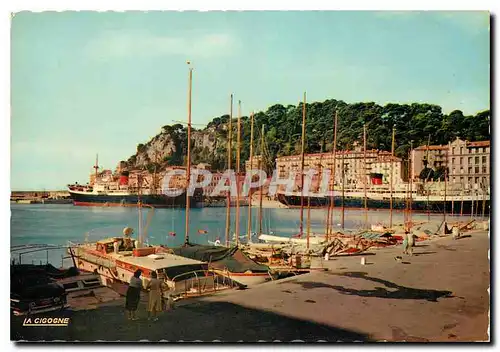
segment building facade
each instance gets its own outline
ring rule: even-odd
[[[332,170],[329,183],[329,189],[331,190],[333,186],[333,165],[335,161],[335,188],[342,187],[344,184],[346,189],[359,190],[365,187],[370,188],[388,188],[391,181],[391,169],[394,175],[393,184],[395,186],[402,183],[402,164],[401,159],[392,156],[391,153],[377,150],[367,150],[365,154],[361,147],[356,146],[354,150],[346,151],[336,151],[335,156],[331,152],[325,153],[308,154],[304,155],[304,172],[307,173],[309,169],[313,168],[317,170],[318,175],[313,177],[312,188],[317,188],[321,182],[319,175],[326,169]],[[296,175],[296,184],[300,186],[301,155],[279,157],[275,160],[279,178],[288,178],[293,171]],[[374,182],[374,178],[380,179],[380,182]]]
[[[412,162],[412,177],[417,181],[421,172],[426,166],[435,170],[440,167],[446,167],[448,176],[447,181],[453,185],[469,190],[487,190],[490,186],[490,141],[483,141],[471,142],[463,140],[457,137],[454,141],[445,146],[441,145],[427,146],[421,146],[412,150],[411,156]]]

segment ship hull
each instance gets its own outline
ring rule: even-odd
[[[458,215],[469,215],[472,213],[482,215],[484,206],[484,215],[489,217],[490,211],[490,200],[483,201],[480,199],[476,201],[470,200],[447,200],[445,203],[444,200],[437,201],[435,200],[428,201],[424,200],[412,200],[411,205],[412,211],[419,212],[443,213],[446,205],[446,213]],[[325,208],[329,206],[331,199],[330,197],[309,197],[305,196],[303,200],[303,205],[307,206],[309,201],[311,207],[316,208]],[[280,203],[291,208],[301,207],[301,196],[292,195],[278,194],[277,198]],[[364,209],[364,197],[345,197],[343,204],[344,208],[360,209]],[[367,209],[390,209],[390,199],[375,199],[367,198]],[[394,198],[392,204],[392,208],[397,211],[403,211],[407,209],[406,199]],[[338,208],[342,208],[342,197],[334,196],[334,207]]]
[[[69,191],[71,197],[75,206],[111,206],[134,207],[138,205],[139,199],[139,195],[135,194],[119,195],[98,195],[90,193],[78,192]],[[140,199],[143,205],[144,204],[160,208],[186,208],[186,195],[183,194],[176,197],[171,197],[164,195],[141,195]],[[197,201],[190,201],[191,207],[195,207]]]

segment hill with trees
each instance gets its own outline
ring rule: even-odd
[[[332,99],[322,102],[306,103],[306,134],[305,149],[307,153],[311,153],[331,151],[333,142],[334,116],[338,112],[337,150],[351,149],[356,142],[363,143],[363,125],[367,123],[367,148],[391,151],[391,133],[394,125],[396,132],[396,143],[395,155],[406,161],[412,140],[414,147],[427,144],[430,137],[430,144],[446,144],[457,137],[471,141],[490,140],[490,111],[486,110],[473,115],[465,115],[459,110],[455,110],[448,114],[443,114],[441,106],[417,103],[409,104],[389,104],[382,106],[372,102],[348,104],[342,101]],[[276,157],[296,154],[300,153],[301,143],[302,103],[295,105],[272,105],[267,110],[254,113],[254,155],[260,154],[260,126],[265,125],[265,143],[264,154],[270,168]],[[152,170],[155,166],[160,169],[170,165],[185,165],[185,158],[187,151],[187,126],[179,124],[164,126],[159,134],[146,143],[137,145],[137,152],[126,161],[130,169],[145,168]],[[222,170],[226,168],[228,127],[229,114],[214,118],[204,129],[192,129],[192,163],[208,163],[216,170]],[[244,162],[249,158],[250,140],[250,118],[244,115],[241,119],[242,126],[241,167],[244,170]],[[233,115],[233,169],[235,164],[237,118]]]

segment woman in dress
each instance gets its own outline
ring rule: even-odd
[[[151,279],[145,288],[149,290],[148,311],[148,321],[152,317],[154,322],[158,320],[156,316],[158,312],[162,312],[162,303],[163,285],[162,281],[157,278],[157,273],[153,271],[151,274]]]
[[[137,320],[136,312],[140,298],[140,294],[142,287],[142,281],[140,278],[142,271],[140,270],[136,270],[133,276],[130,281],[129,286],[126,293],[126,308],[129,321],[130,320]]]

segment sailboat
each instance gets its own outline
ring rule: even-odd
[[[80,270],[99,274],[104,285],[113,287],[119,283],[128,283],[136,270],[142,270],[141,276],[144,286],[151,278],[153,272],[170,287],[169,296],[182,296],[197,295],[233,287],[238,285],[226,277],[209,269],[208,264],[202,261],[177,255],[164,246],[144,246],[144,236],[147,232],[153,213],[153,207],[142,203],[140,190],[138,196],[139,231],[137,241],[132,238],[134,231],[130,226],[123,229],[123,235],[112,233],[106,238],[94,242],[74,243],[69,243],[68,251],[75,257],[76,267]],[[190,196],[186,191],[186,240],[189,229],[189,208]],[[145,227],[143,227],[142,212],[143,207],[150,207],[150,213]],[[189,111],[188,126],[190,126],[191,106],[189,97]],[[190,68],[189,74],[191,94],[192,68]],[[190,172],[188,167],[187,178],[189,183]]]
[[[227,199],[225,239],[225,246],[222,246],[219,241],[218,245],[207,245],[191,243],[189,240],[189,207],[186,208],[186,232],[184,245],[172,248],[173,253],[182,257],[203,262],[207,265],[209,269],[220,275],[240,284],[246,286],[251,286],[271,280],[271,276],[269,267],[255,262],[242,252],[238,245],[230,246],[229,235],[230,219],[230,192],[228,192]],[[231,151],[233,96],[231,93],[231,111],[229,120],[228,143],[228,169],[231,169]],[[191,126],[190,121],[191,117],[190,114],[191,108],[189,106],[188,125],[188,150],[187,163],[190,168],[190,134]],[[239,216],[235,220],[237,229],[239,225]],[[188,183],[190,174],[188,170]],[[191,104],[191,98],[188,103]],[[240,134],[240,127],[238,131]]]

